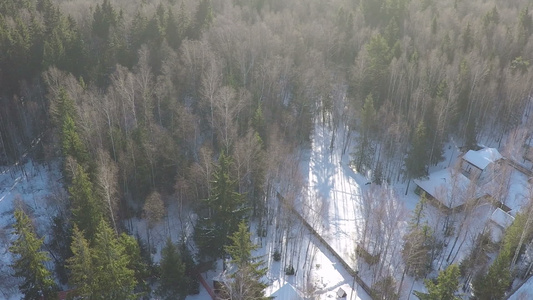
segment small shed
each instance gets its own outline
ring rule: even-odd
[[[499,242],[503,236],[504,232],[513,222],[515,218],[511,215],[500,208],[496,208],[492,214],[489,220],[490,221],[489,225],[492,233],[492,240],[495,242]]]

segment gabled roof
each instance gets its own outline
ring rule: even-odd
[[[270,295],[270,297],[272,297],[277,300],[303,300],[304,298],[300,296],[299,292],[289,283],[286,283],[275,292]]]
[[[464,204],[465,197],[456,197],[452,203],[451,201],[452,197],[457,195],[464,194],[470,186],[470,180],[458,171],[454,176],[451,169],[445,169],[430,174],[427,179],[418,179],[414,180],[415,184],[416,184],[432,197],[447,207],[452,209]]]
[[[497,161],[503,158],[496,148],[484,148],[477,151],[469,150],[463,157],[463,159],[473,165],[482,170],[484,170],[489,164]]]

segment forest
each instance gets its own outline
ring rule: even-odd
[[[305,188],[300,171],[300,152],[311,147],[317,123],[331,132],[330,148],[341,143],[342,154],[350,157],[350,165],[373,185],[362,195],[373,205],[387,203],[386,187],[427,177],[431,168],[444,161],[452,144],[465,151],[487,145],[502,149],[508,156],[521,152],[533,135],[532,100],[533,20],[530,0],[327,0],[4,0],[0,2],[0,166],[21,169],[29,161],[60,170],[60,189],[46,200],[55,212],[44,237],[30,210],[22,204],[11,210],[12,224],[0,229],[0,237],[14,233],[7,246],[13,255],[9,285],[16,285],[24,299],[55,299],[58,291],[65,290],[82,299],[181,299],[200,290],[197,273],[209,269],[218,259],[227,259],[238,268],[221,299],[265,299],[265,267],[251,254],[258,247],[251,242],[251,234],[262,236],[263,227],[272,222],[279,192],[289,199],[303,197]],[[434,229],[422,224],[424,198],[406,219],[408,230],[397,242],[402,253],[399,276],[382,275],[393,266],[383,261],[372,275],[372,299],[402,299],[408,296],[402,285],[406,276],[425,286],[424,292],[413,292],[421,299],[504,299],[518,274],[513,267],[533,237],[533,191],[500,243],[492,244],[480,237],[476,246],[490,248],[489,260],[464,259],[438,273],[431,261],[439,244]],[[179,207],[180,213],[192,215],[194,229],[174,229],[179,241],[167,240],[159,245],[151,237],[151,230],[164,223],[170,206]],[[458,238],[470,219],[466,215],[453,223]],[[472,285],[470,293],[458,295],[459,285]],[[496,188],[502,198],[509,175]],[[291,220],[282,221],[278,232],[290,229]],[[352,251],[361,256],[373,256],[358,248]],[[454,245],[453,232],[442,233]],[[363,212],[371,222],[374,210]],[[258,228],[256,233],[249,231],[252,222]],[[139,222],[145,225],[139,238]],[[1,298],[6,288],[0,281]]]

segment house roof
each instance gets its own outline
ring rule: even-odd
[[[500,226],[504,229],[511,225],[515,218],[508,213],[504,211],[500,208],[496,208],[496,209],[492,214],[490,218],[490,220]]]
[[[496,148],[484,148],[478,151],[470,150],[463,156],[464,160],[477,167],[483,171],[489,164],[497,161],[503,158]]]
[[[428,179],[418,179],[414,180],[415,184],[416,184],[432,197],[447,207],[452,209],[464,204],[466,197],[457,197],[457,195],[464,195],[464,192],[469,188],[470,180],[460,172],[453,174],[451,169],[446,169],[429,174]]]
[[[284,300],[303,300],[304,298],[300,296],[299,292],[289,283],[286,283],[276,291],[269,296],[275,298],[273,299]]]

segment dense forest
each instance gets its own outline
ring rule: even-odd
[[[52,202],[58,208],[50,238],[38,239],[23,208],[15,212],[17,240],[10,249],[22,258],[13,265],[17,276],[25,279],[19,288],[27,300],[59,290],[58,285],[91,299],[126,299],[143,297],[155,292],[166,300],[196,292],[198,284],[192,275],[198,261],[210,261],[230,255],[252,284],[245,299],[262,296],[261,269],[249,256],[254,245],[247,245],[248,253],[235,254],[237,243],[250,239],[242,220],[254,220],[261,224],[268,218],[268,201],[279,190],[296,193],[301,186],[296,150],[308,147],[315,122],[323,124],[348,145],[351,132],[356,132],[356,149],[351,155],[355,169],[373,174],[372,182],[391,183],[424,177],[429,167],[443,160],[446,145],[451,142],[470,150],[482,143],[502,146],[513,136],[513,143],[521,147],[533,129],[530,100],[533,78],[530,64],[533,59],[533,20],[529,1],[461,0],[246,0],[4,0],[0,4],[0,165],[19,165],[28,159],[45,164],[60,161],[64,191]],[[132,218],[146,219],[150,227],[160,221],[171,202],[191,207],[199,217],[191,238],[198,247],[198,253],[190,253],[185,236],[180,244],[166,243],[160,264],[154,265],[150,253],[152,245],[134,236]],[[493,264],[500,269],[508,267],[517,245],[508,246]],[[49,271],[41,265],[48,256],[56,266]],[[474,288],[474,298],[488,299],[481,288]],[[459,270],[449,269],[441,279]],[[45,243],[47,252],[37,251]]]

